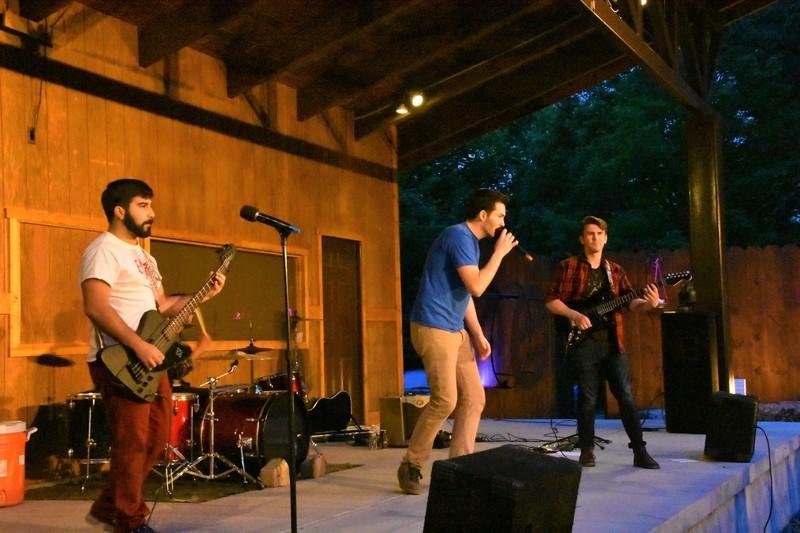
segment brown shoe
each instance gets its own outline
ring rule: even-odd
[[[581,453],[579,459],[579,463],[584,467],[595,467],[595,456],[591,448],[581,449]]]
[[[402,462],[397,472],[398,481],[401,489],[405,494],[418,495],[422,493],[422,487],[420,481],[422,477],[420,468],[408,462]]]
[[[649,455],[644,445],[640,446],[632,446],[634,457],[633,463],[635,467],[650,469],[660,469],[660,465]]]

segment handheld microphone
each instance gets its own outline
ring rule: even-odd
[[[533,255],[528,252],[518,241],[514,249],[515,250],[522,255],[524,260],[529,262],[533,262]],[[503,230],[509,230],[505,227],[501,227],[496,230],[495,235],[495,239],[499,238],[499,237]]]
[[[280,232],[300,233],[300,228],[297,227],[277,218],[261,213],[256,207],[245,205],[240,210],[240,215],[242,218],[251,222],[258,222],[266,224],[273,227]]]

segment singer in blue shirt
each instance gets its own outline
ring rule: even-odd
[[[434,241],[428,253],[420,285],[411,314],[411,331],[412,345],[423,361],[430,389],[430,400],[416,424],[405,456],[398,470],[398,480],[402,491],[407,494],[421,494],[421,470],[430,455],[435,437],[445,420],[453,413],[454,425],[449,450],[450,457],[472,454],[481,414],[485,403],[485,394],[479,376],[475,354],[484,359],[490,355],[491,348],[478,321],[473,298],[482,295],[494,277],[503,258],[519,243],[504,227],[508,197],[500,192],[482,189],[472,195],[466,204],[466,221],[446,228]],[[496,235],[500,231],[490,260],[479,269],[479,240]]]

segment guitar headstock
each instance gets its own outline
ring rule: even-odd
[[[236,247],[232,244],[226,244],[218,250],[219,257],[221,265],[217,271],[227,272],[229,268],[230,263],[237,252]]]
[[[682,282],[691,280],[692,276],[691,272],[687,270],[687,271],[678,272],[666,274],[663,278],[663,284],[669,286],[676,286]]]

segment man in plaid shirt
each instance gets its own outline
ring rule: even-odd
[[[607,222],[598,217],[588,216],[581,221],[580,241],[584,250],[583,254],[566,259],[559,264],[548,288],[545,305],[548,311],[569,321],[572,325],[585,333],[583,340],[569,347],[567,351],[567,363],[579,390],[577,423],[578,429],[578,442],[581,452],[579,462],[586,467],[595,467],[594,444],[594,419],[599,390],[604,380],[608,381],[610,389],[620,406],[620,415],[634,454],[634,466],[651,469],[660,469],[659,464],[648,454],[631,388],[628,364],[623,342],[623,318],[619,308],[606,316],[611,320],[595,322],[577,309],[585,302],[600,302],[621,296],[633,290],[622,267],[602,256],[607,239]],[[659,297],[657,287],[651,283],[644,289],[644,297],[633,299],[627,307],[637,313],[657,308]]]

